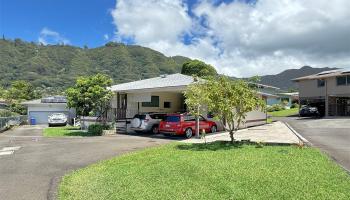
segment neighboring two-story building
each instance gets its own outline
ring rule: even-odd
[[[350,70],[334,70],[330,71],[326,71],[316,74],[308,76],[297,78],[292,81],[298,82],[300,105],[309,105],[314,106],[318,108],[320,112],[326,116],[350,116]]]

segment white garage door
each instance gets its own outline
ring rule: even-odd
[[[30,111],[29,114],[29,121],[32,117],[33,118],[36,120],[36,124],[47,124],[48,122],[48,118],[51,114],[56,113],[65,113],[68,117],[68,113],[67,112],[63,112],[62,110],[62,112],[56,111],[52,112],[48,111]]]

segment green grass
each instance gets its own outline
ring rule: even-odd
[[[268,112],[268,115],[271,115],[273,117],[285,117],[295,115],[297,115],[299,111],[299,108],[290,108],[292,109],[288,109],[279,111],[272,112]]]
[[[300,148],[292,146],[265,146],[261,148],[257,148],[253,145],[234,146],[222,143],[206,144],[188,144],[174,143],[172,144],[128,154],[98,163],[64,176],[60,184],[58,196],[60,200],[80,199],[84,200],[93,199],[196,199],[302,199],[350,199],[350,176],[327,157],[316,149],[310,148]]]
[[[43,135],[47,137],[52,137],[69,136],[94,136],[88,132],[83,131],[78,127],[66,126],[64,127],[53,127],[45,128],[43,131]]]

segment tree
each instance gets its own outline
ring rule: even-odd
[[[18,101],[26,100],[30,100],[38,98],[42,97],[41,96],[35,89],[31,83],[21,80],[18,81],[15,81],[12,83],[10,88],[6,91],[4,95],[5,99],[10,101],[13,100],[20,100]]]
[[[199,117],[202,112],[206,112],[206,108],[205,106],[206,102],[208,102],[207,96],[207,92],[204,90],[207,88],[203,88],[203,81],[198,81],[198,80],[195,76],[195,80],[196,80],[193,84],[189,85],[187,89],[184,93],[184,94],[186,98],[186,104],[188,108],[188,112],[195,116],[196,118],[196,129],[195,131],[196,137],[199,137]]]
[[[67,97],[67,104],[69,108],[75,108],[78,115],[85,116],[89,115],[90,112],[94,112],[96,113],[103,114],[108,108],[111,97],[112,98],[113,94],[107,87],[111,86],[113,80],[109,76],[101,74],[96,75],[92,76],[81,77],[77,79],[76,84],[72,87],[67,89],[65,93]]]
[[[42,97],[41,96],[38,91],[36,91],[34,87],[29,83],[25,81],[21,80],[19,81],[14,81],[11,85],[11,86],[8,90],[2,89],[0,89],[1,94],[0,94],[2,98],[4,98],[9,105],[9,110],[16,113],[22,114],[26,114],[26,108],[20,103],[25,100],[30,100],[38,98]]]
[[[217,75],[217,72],[214,67],[201,61],[197,60],[192,60],[183,64],[182,68],[181,73],[186,75],[202,77],[215,76]]]
[[[207,110],[215,115],[217,119],[221,121],[224,126],[225,130],[229,132],[232,144],[234,141],[234,133],[237,131],[244,120],[248,112],[258,109],[264,110],[265,106],[265,102],[260,98],[255,89],[251,87],[246,81],[240,80],[232,80],[227,77],[222,76],[217,78],[210,78],[202,84],[193,84],[192,86],[188,87],[185,93],[186,99],[186,103],[188,106],[191,113],[198,105],[207,107]],[[187,94],[197,93],[201,95],[196,96]]]

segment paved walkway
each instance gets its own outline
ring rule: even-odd
[[[52,138],[42,137],[42,127],[38,126],[20,127],[0,134],[0,200],[38,200],[51,199],[55,197],[56,190],[61,176],[71,171],[105,159],[108,159],[119,155],[149,147],[170,142],[171,140],[166,138],[146,137],[127,135],[101,136],[99,137],[60,137]]]
[[[235,140],[249,140],[252,142],[277,143],[275,144],[299,144],[300,142],[299,138],[283,123],[278,121],[270,124],[259,126],[253,127],[246,129],[240,130],[236,133],[234,135]],[[206,141],[208,142],[219,141],[230,141],[229,132],[222,132],[224,133],[219,133],[206,136]],[[203,139],[192,138],[182,141],[188,143],[204,143],[205,140]]]

